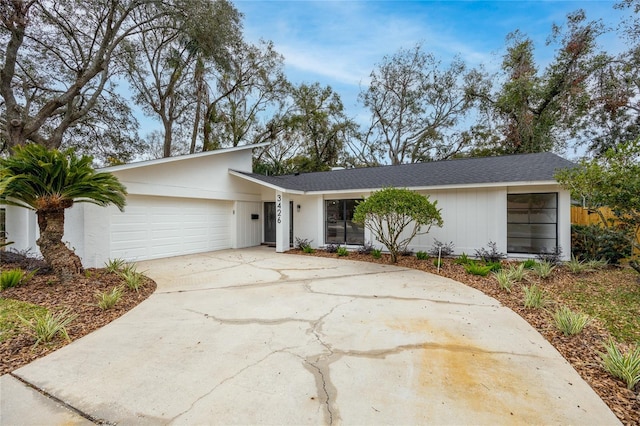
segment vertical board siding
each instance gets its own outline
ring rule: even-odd
[[[262,225],[264,218],[263,219],[262,203],[258,202],[237,202],[235,214],[236,216],[236,235],[235,248],[241,248],[257,246],[262,242]],[[251,219],[251,214],[257,214],[260,219]]]
[[[504,229],[506,225],[506,207],[503,209],[506,189],[480,188],[440,191],[433,191],[428,194],[432,202],[437,200],[437,206],[441,211],[441,215],[444,223],[442,228],[432,227],[428,234],[417,236],[412,242],[410,246],[414,251],[426,251],[432,248],[435,239],[446,244],[453,241],[455,253],[459,254],[463,253],[472,254],[478,249],[487,245],[489,241],[495,241],[502,252],[506,251],[506,235]]]

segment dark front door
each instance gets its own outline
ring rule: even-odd
[[[276,202],[264,202],[264,243],[270,243],[275,244],[276,240]],[[293,203],[290,201],[290,244],[293,244]]]

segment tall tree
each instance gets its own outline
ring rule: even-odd
[[[158,117],[162,123],[164,132],[163,157],[171,156],[174,131],[174,126],[182,121],[190,123],[186,118],[186,113],[199,112],[203,94],[203,80],[204,70],[208,62],[217,68],[226,69],[229,61],[228,53],[230,47],[239,43],[240,35],[240,15],[233,5],[225,0],[210,1],[206,0],[184,0],[178,13],[151,20],[148,19],[157,13],[151,8],[138,9],[133,15],[133,20],[139,23],[141,30],[139,34],[125,43],[127,77],[134,91],[134,100],[141,106],[146,114]]]
[[[77,157],[72,150],[49,150],[41,145],[29,144],[25,146],[14,146],[14,155],[0,160],[0,198],[3,203],[35,210],[40,233],[37,243],[45,260],[63,282],[82,272],[81,259],[63,243],[65,210],[72,207],[74,203],[85,202],[106,206],[113,204],[122,210],[125,204],[126,190],[113,174],[107,173],[96,173],[92,167],[92,158],[87,156]]]
[[[238,43],[231,52],[228,67],[212,77],[215,81],[209,93],[210,100],[207,106],[204,127],[204,151],[242,144],[258,143],[273,139],[282,129],[282,121],[278,119],[283,113],[290,86],[285,77],[283,67],[283,57],[275,51],[272,42],[261,41],[258,45]]]
[[[587,147],[593,156],[603,156],[608,149],[614,149],[628,141],[637,139],[640,135],[640,19],[638,15],[640,8],[640,2],[636,0],[627,0],[615,5],[616,8],[630,12],[621,22],[618,29],[619,36],[629,48],[618,54],[602,55],[598,58],[602,66],[597,69],[590,83],[590,87],[592,94],[592,107],[581,126],[579,135],[581,143]]]
[[[121,101],[109,95],[116,91],[111,79],[114,72],[113,61],[123,40],[140,30],[141,23],[131,20],[134,11],[149,7],[153,2],[149,0],[85,0],[1,0],[0,5],[0,34],[2,49],[0,75],[0,94],[4,102],[2,110],[4,117],[3,140],[9,149],[30,142],[34,142],[52,148],[60,147],[65,140],[66,132],[73,127],[84,126],[90,127],[99,123],[105,123],[103,130],[108,132],[109,126],[97,112],[96,106]],[[165,7],[148,16],[149,23],[169,11],[170,7]]]
[[[472,106],[472,99],[468,96],[466,87],[468,78],[465,64],[459,59],[455,59],[448,67],[443,69],[440,62],[431,54],[424,52],[422,46],[418,45],[412,49],[402,49],[393,55],[384,57],[382,62],[371,74],[371,82],[368,88],[360,93],[360,101],[371,113],[371,123],[362,136],[360,156],[380,156],[384,151],[392,164],[410,163],[447,158],[460,150],[463,146],[465,140],[457,129]],[[385,162],[383,158],[362,158],[367,163],[380,161]]]
[[[338,94],[329,86],[322,87],[318,82],[312,85],[302,84],[293,88],[291,96],[293,101],[293,112],[285,119],[285,128],[292,143],[301,146],[301,155],[295,159],[298,171],[305,172],[327,170],[332,166],[338,165],[344,156],[345,141],[351,137],[356,132],[356,124],[346,116],[342,102]]]
[[[601,158],[581,161],[580,167],[564,170],[557,173],[556,178],[561,185],[570,190],[574,199],[582,200],[584,204],[591,212],[599,214],[601,218],[600,224],[611,232],[617,233],[633,247],[633,253],[628,264],[640,274],[640,139],[629,142],[623,143],[606,151]],[[609,221],[602,214],[600,207],[610,207],[616,221]]]
[[[599,22],[586,22],[585,12],[581,10],[568,15],[566,27],[554,26],[549,41],[560,45],[553,60],[541,75],[534,60],[534,43],[517,31],[508,36],[508,47],[501,67],[506,79],[494,94],[485,86],[483,91],[472,91],[473,96],[481,101],[481,108],[490,122],[489,127],[497,129],[497,144],[489,148],[495,152],[512,154],[547,151],[564,148],[579,120],[587,113],[590,103],[588,80],[601,65],[596,50],[596,39],[604,29]]]

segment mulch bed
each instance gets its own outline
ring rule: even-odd
[[[64,284],[59,283],[54,274],[39,274],[20,287],[11,288],[0,291],[0,298],[19,300],[42,306],[56,312],[67,309],[78,317],[66,328],[71,341],[84,336],[118,318],[150,296],[156,290],[156,283],[146,277],[144,285],[137,291],[126,288],[123,280],[119,275],[100,269],[87,269],[85,275]],[[34,346],[35,338],[25,333],[18,333],[0,343],[0,375],[8,373],[36,359],[54,351],[66,345],[70,342],[62,338],[57,338],[53,342]],[[124,288],[122,298],[112,309],[103,310],[96,305],[95,293],[107,291],[120,285]],[[11,269],[22,265],[3,263],[2,269]]]
[[[511,309],[532,325],[539,332],[555,347],[610,408],[624,425],[640,425],[640,385],[637,385],[634,391],[628,390],[623,382],[610,376],[601,366],[599,352],[603,350],[604,343],[608,341],[610,334],[598,321],[593,321],[577,336],[565,336],[555,328],[549,309],[525,309],[523,305],[523,290],[516,284],[510,294],[500,288],[492,277],[482,277],[468,274],[461,265],[455,265],[451,259],[444,259],[443,265],[438,272],[432,261],[419,260],[414,256],[403,256],[398,259],[397,266],[421,270],[453,279],[479,290],[496,299],[503,305]],[[554,296],[562,293],[562,289],[569,281],[577,278],[564,268],[557,268],[548,280],[535,279],[535,283],[546,290],[554,304]],[[378,260],[369,255],[350,253],[343,259],[389,264],[389,256],[385,254]],[[337,258],[336,254],[319,250],[314,253],[306,255]],[[305,255],[301,250],[293,250],[288,253]],[[607,276],[616,276],[614,271]],[[611,281],[612,288],[617,284]]]

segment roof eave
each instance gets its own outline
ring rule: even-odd
[[[197,153],[163,158],[137,162],[126,164],[106,167],[99,169],[102,172],[115,172],[132,169],[168,163],[187,160],[197,158],[219,155],[227,153],[262,147],[269,145],[268,141],[263,143],[254,144],[216,150]]]
[[[306,192],[298,190],[285,188],[247,175],[241,172],[229,168],[228,172],[232,175],[253,183],[284,193],[296,194],[297,195],[304,195]]]
[[[547,180],[543,181],[529,181],[507,182],[496,182],[486,183],[464,184],[436,185],[425,186],[405,187],[409,189],[416,191],[445,190],[452,189],[465,189],[494,187],[533,186],[539,186],[558,185],[558,182],[554,180]],[[302,192],[306,195],[337,194],[342,194],[358,192],[373,192],[386,188],[384,187],[373,187],[371,188],[357,188],[337,190],[330,190],[308,191]]]

